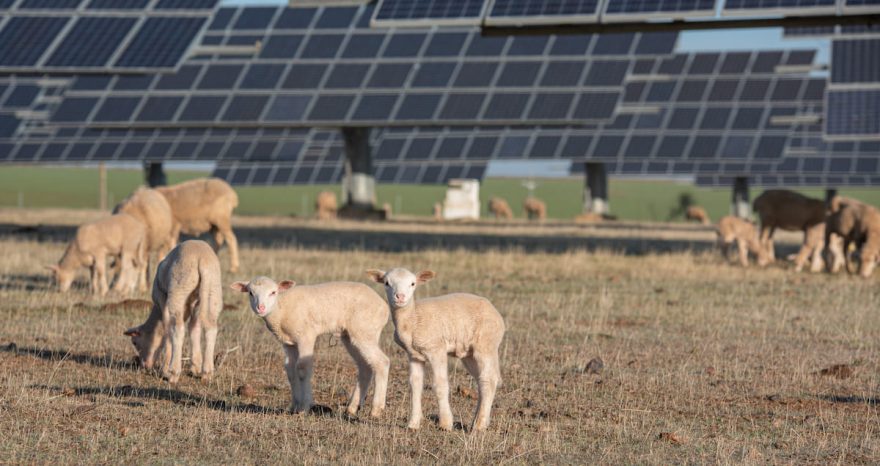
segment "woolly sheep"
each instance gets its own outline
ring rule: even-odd
[[[90,267],[90,288],[92,294],[104,296],[108,291],[108,284],[106,268],[107,257],[117,257],[120,264],[120,272],[112,290],[125,293],[133,291],[137,279],[131,273],[144,273],[146,248],[146,229],[135,217],[124,213],[110,216],[97,221],[81,225],[77,230],[75,237],[68,246],[58,264],[46,267],[52,271],[61,292],[69,291],[78,268],[83,267]]]
[[[513,217],[512,211],[509,205],[505,199],[497,197],[493,197],[489,199],[488,208],[490,213],[497,219],[512,219]]]
[[[880,254],[880,212],[874,207],[857,201],[836,199],[831,201],[832,213],[828,216],[825,236],[827,245],[832,235],[839,235],[843,240],[843,251],[847,271],[850,271],[849,258],[849,246],[854,243],[860,251],[861,264],[859,272],[862,277],[869,277],[872,273]]]
[[[452,355],[460,359],[479,387],[479,401],[471,430],[484,430],[489,426],[491,409],[496,390],[501,382],[498,349],[505,333],[504,321],[493,305],[485,298],[470,294],[458,293],[415,301],[414,296],[417,285],[431,280],[436,275],[431,271],[422,271],[417,275],[403,268],[396,268],[386,272],[379,270],[368,270],[367,274],[376,282],[384,285],[395,328],[395,341],[407,352],[410,362],[410,382],[412,394],[412,410],[408,428],[418,430],[422,416],[421,401],[425,361],[429,362],[433,371],[433,383],[439,406],[439,426],[447,431],[453,428],[453,419],[449,401],[449,386],[447,372],[447,356]]]
[[[232,212],[238,205],[238,195],[225,181],[215,178],[189,180],[176,185],[154,188],[165,197],[171,208],[174,219],[174,227],[171,235],[176,239],[181,232],[188,235],[197,236],[210,231],[213,235],[218,248],[228,241],[231,261],[230,272],[236,272],[239,266],[238,247],[237,239],[232,230],[231,222]]]
[[[177,240],[172,234],[174,221],[170,206],[164,196],[154,189],[140,187],[114,209],[114,213],[126,213],[133,216],[146,227],[146,239],[147,263],[144,269],[144,273],[140,274],[138,281],[140,291],[147,291],[147,276],[149,271],[150,255],[155,252],[157,256],[156,261],[160,262],[174,246]]]
[[[320,220],[331,220],[337,217],[338,204],[336,194],[331,191],[321,191],[316,198],[316,217]]]
[[[544,220],[546,217],[546,204],[539,199],[533,197],[529,197],[524,200],[523,207],[525,215],[528,219],[533,219]]]
[[[376,377],[371,413],[372,418],[381,416],[384,410],[390,361],[379,346],[381,332],[388,320],[388,308],[381,298],[365,284],[350,282],[333,282],[307,286],[295,286],[294,281],[286,280],[277,283],[268,277],[258,277],[248,282],[236,282],[231,285],[232,289],[248,294],[252,310],[263,319],[268,329],[282,345],[285,352],[285,368],[292,394],[290,411],[296,413],[309,411],[313,403],[311,384],[315,341],[321,335],[329,333],[339,334],[340,339],[358,367],[358,382],[352,393],[347,410],[350,415],[355,415],[365,400],[371,380]]]
[[[685,212],[685,218],[688,220],[692,220],[697,221],[704,225],[709,225],[711,221],[705,209],[699,206],[688,206]]]
[[[168,254],[159,264],[152,288],[152,309],[144,324],[126,330],[123,334],[130,336],[141,363],[146,369],[153,369],[158,349],[162,345],[164,360],[161,369],[162,376],[173,384],[178,382],[182,368],[183,343],[188,322],[191,344],[191,371],[194,376],[199,376],[206,381],[212,378],[214,371],[214,353],[218,328],[218,317],[223,307],[220,263],[213,249],[208,243],[198,240],[189,240],[181,243]],[[205,351],[202,355],[201,338],[203,330],[205,337]]]
[[[795,192],[786,190],[767,190],[757,197],[753,203],[753,207],[761,221],[760,237],[761,245],[767,250],[769,261],[775,260],[772,237],[777,228],[792,231],[803,231],[805,235],[805,242],[804,247],[806,247],[806,235],[809,228],[825,221],[826,207],[823,201],[807,197]]]
[[[716,232],[723,256],[727,258],[729,253],[729,249],[735,240],[737,244],[740,264],[744,267],[749,266],[748,255],[749,251],[758,258],[759,265],[765,265],[767,259],[765,250],[760,245],[755,224],[749,221],[735,216],[725,216],[718,220],[716,227]]]

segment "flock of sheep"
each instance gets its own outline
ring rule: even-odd
[[[371,384],[375,380],[371,416],[380,417],[385,409],[390,361],[379,346],[380,335],[390,316],[395,328],[394,338],[409,357],[412,413],[407,427],[418,430],[422,418],[421,397],[424,381],[425,362],[430,364],[440,412],[439,426],[447,431],[453,428],[447,369],[447,356],[459,358],[478,384],[478,404],[471,430],[487,429],[495,393],[501,382],[498,350],[506,329],[501,315],[486,298],[460,292],[417,301],[414,297],[416,286],[434,278],[434,271],[424,271],[416,275],[402,267],[388,271],[368,270],[369,278],[384,286],[388,303],[363,282],[332,282],[300,287],[288,279],[280,282],[261,276],[246,282],[233,282],[230,288],[249,295],[251,307],[285,349],[285,367],[291,391],[291,412],[308,412],[313,406],[311,385],[315,342],[323,334],[337,334],[358,368],[357,380],[346,412],[355,416],[364,401]],[[228,242],[232,258],[230,272],[238,269],[237,242],[231,228],[231,215],[238,202],[235,192],[221,179],[204,179],[156,189],[140,188],[116,208],[112,216],[80,226],[58,265],[50,266],[62,291],[69,289],[78,267],[91,269],[91,292],[100,295],[106,294],[108,277],[104,265],[109,257],[117,270],[114,291],[132,292],[138,284],[146,291],[149,253],[156,252],[159,262],[153,282],[151,310],[145,322],[124,332],[130,338],[143,368],[157,368],[171,384],[178,382],[182,372],[184,341],[188,326],[191,350],[191,374],[204,380],[212,379],[219,315],[223,307],[221,267],[214,248],[202,240],[188,240],[176,245],[180,233],[197,236],[212,231],[217,248]],[[327,196],[317,200],[329,204]]]
[[[833,273],[839,272],[844,266],[850,273],[852,253],[857,252],[860,261],[859,274],[863,277],[870,277],[880,257],[880,211],[874,207],[853,199],[835,196],[828,203],[786,190],[767,190],[755,199],[753,208],[760,221],[760,230],[750,221],[732,216],[720,218],[716,230],[723,254],[727,255],[729,247],[735,242],[738,248],[740,264],[748,266],[748,254],[752,253],[761,267],[775,260],[772,236],[776,229],[804,232],[803,244],[794,259],[796,271],[801,271],[809,259],[811,271],[818,272],[824,269]]]

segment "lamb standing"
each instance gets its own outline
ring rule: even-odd
[[[524,200],[523,208],[525,214],[528,219],[536,219],[543,221],[546,217],[546,204],[539,199],[533,197],[529,197]]]
[[[106,265],[107,257],[116,257],[121,265],[120,272],[113,289],[118,292],[132,292],[136,284],[136,279],[131,273],[145,273],[141,270],[145,265],[146,243],[146,230],[143,224],[134,217],[124,213],[115,215],[93,222],[82,225],[77,229],[76,236],[71,242],[57,265],[48,266],[59,286],[61,292],[69,291],[77,270],[81,267],[90,267],[90,288],[92,294],[104,296],[108,291]]]
[[[161,261],[174,246],[177,240],[176,236],[172,236],[174,220],[170,206],[164,196],[154,189],[140,187],[114,209],[114,213],[126,213],[133,216],[146,227],[146,239],[147,263],[142,274],[137,278],[140,291],[147,291],[147,276],[149,272],[149,257],[154,251],[157,255],[157,262]]]
[[[493,305],[485,298],[470,294],[458,293],[414,301],[416,285],[430,281],[436,275],[431,271],[424,271],[416,275],[402,267],[386,272],[379,270],[370,270],[366,273],[376,282],[384,285],[395,328],[395,340],[408,354],[410,361],[410,382],[412,394],[412,410],[408,428],[418,430],[422,416],[421,401],[425,361],[429,362],[433,371],[433,381],[440,411],[439,424],[442,429],[451,430],[454,424],[449,401],[449,386],[447,372],[447,355],[461,359],[467,370],[478,383],[479,399],[472,430],[484,430],[489,426],[491,409],[496,390],[501,382],[498,350],[505,332],[504,321]]]
[[[488,208],[490,213],[497,219],[512,219],[513,217],[512,211],[509,205],[505,199],[497,197],[492,197],[489,201]]]
[[[204,380],[210,380],[214,372],[214,352],[218,330],[217,321],[223,306],[220,263],[212,247],[204,241],[190,240],[179,244],[159,264],[153,285],[152,295],[153,305],[147,320],[139,326],[128,329],[123,333],[130,337],[142,365],[147,368],[153,368],[160,345],[164,348],[164,362],[161,368],[162,375],[171,383],[177,383],[181,373],[185,326],[188,322],[192,349],[191,363],[193,376],[200,376]],[[201,337],[203,329],[205,336],[205,351],[203,356],[201,349]]]
[[[758,259],[759,265],[765,265],[767,260],[766,255],[766,251],[762,248],[758,239],[757,231],[755,225],[750,221],[734,216],[723,216],[718,222],[716,228],[716,232],[725,260],[728,256],[730,247],[735,240],[737,244],[740,264],[744,267],[749,265],[748,256],[749,252],[753,253]]]
[[[860,251],[860,275],[867,278],[871,275],[878,259],[880,259],[880,212],[872,206],[854,200],[834,198],[831,204],[832,213],[828,216],[825,234],[826,245],[830,243],[832,235],[839,235],[843,240],[842,248],[847,271],[850,272],[849,257],[849,246],[854,243]]]
[[[365,284],[350,282],[333,282],[315,285],[295,287],[293,281],[286,280],[278,283],[267,277],[258,277],[248,282],[236,282],[231,285],[232,289],[249,294],[251,308],[258,316],[262,317],[268,329],[281,343],[285,352],[285,368],[292,394],[291,411],[296,413],[310,410],[313,403],[311,384],[315,341],[319,336],[329,333],[339,334],[345,347],[358,366],[358,383],[353,390],[347,410],[350,415],[355,415],[365,400],[371,380],[375,377],[375,386],[371,414],[372,418],[381,416],[384,410],[390,361],[379,346],[381,332],[388,320],[388,308],[381,298]]]
[[[174,219],[172,235],[176,239],[181,232],[193,236],[198,236],[207,232],[212,232],[218,249],[227,241],[231,259],[230,272],[236,272],[239,266],[238,247],[237,240],[232,230],[231,223],[232,212],[238,205],[238,196],[228,183],[218,178],[188,180],[177,185],[154,188],[168,200]]]
[[[338,204],[336,194],[331,191],[322,191],[317,195],[316,202],[316,210],[315,214],[318,220],[332,220],[337,218]]]

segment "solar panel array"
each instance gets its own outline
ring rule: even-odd
[[[61,0],[44,1],[21,0],[17,2],[8,2],[0,17],[0,73],[58,73],[101,72],[126,73],[168,71],[176,68],[204,29],[219,0],[189,0],[183,1],[153,0],[147,1]]]
[[[146,77],[137,88],[122,89],[92,85],[86,90],[74,85],[52,119],[52,124],[111,127],[210,126],[312,127],[449,125],[578,124],[608,120],[614,113],[628,69],[637,56],[670,54],[678,36],[674,33],[550,36],[484,37],[476,27],[431,28],[426,30],[368,29],[372,6],[332,8],[225,8],[220,11],[203,39],[203,45],[263,44],[257,57],[214,55],[194,57],[176,73]]]
[[[880,139],[880,59],[880,38],[861,38],[839,37],[832,40],[831,61],[831,72],[827,94],[825,112],[825,137],[830,140],[851,140]]]

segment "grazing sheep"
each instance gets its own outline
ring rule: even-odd
[[[81,267],[90,267],[90,288],[92,294],[104,296],[108,291],[106,264],[108,257],[117,257],[120,264],[120,272],[112,291],[127,293],[133,291],[137,280],[131,273],[143,273],[142,269],[145,265],[146,245],[146,227],[132,215],[122,213],[82,225],[77,229],[76,236],[71,242],[57,265],[53,265],[46,267],[52,271],[61,291],[66,292],[71,286],[77,270]]]
[[[880,211],[869,205],[857,201],[836,199],[831,202],[832,213],[828,216],[825,234],[826,245],[833,235],[839,235],[843,241],[842,249],[847,271],[851,271],[849,253],[850,244],[854,244],[860,251],[860,257],[861,263],[859,272],[862,277],[869,277],[872,273],[880,254]],[[826,257],[831,252],[825,252]]]
[[[762,247],[767,250],[769,263],[775,259],[772,237],[777,228],[792,231],[804,231],[805,239],[799,257],[808,246],[806,242],[808,229],[825,221],[826,207],[823,201],[807,197],[795,192],[784,190],[767,190],[755,199],[753,207],[761,221],[760,240]],[[809,253],[802,255],[807,258]]]
[[[339,334],[341,341],[358,366],[358,382],[353,391],[347,410],[350,415],[355,415],[365,399],[371,381],[375,376],[375,386],[371,412],[372,417],[380,417],[384,410],[390,361],[379,346],[380,333],[388,321],[388,308],[381,298],[365,284],[350,282],[333,282],[307,286],[294,286],[295,282],[287,280],[277,283],[266,277],[258,277],[248,282],[236,282],[231,285],[232,289],[249,294],[251,308],[258,316],[262,317],[268,329],[281,343],[285,352],[285,368],[292,394],[291,411],[295,413],[309,411],[313,403],[311,384],[315,341],[321,335],[329,333]]]
[[[210,380],[214,372],[214,352],[218,328],[217,321],[223,306],[220,263],[213,249],[208,243],[198,240],[180,242],[160,263],[153,283],[151,312],[143,324],[126,330],[124,334],[130,337],[143,367],[153,369],[158,349],[162,344],[164,360],[161,369],[162,376],[173,384],[178,382],[181,372],[185,326],[188,322],[191,344],[191,370],[194,376],[200,376],[204,380]],[[205,335],[205,351],[202,355],[201,338],[203,330]]]
[[[331,191],[321,191],[316,198],[316,217],[320,220],[331,220],[336,218],[338,208],[337,197],[335,193]]]
[[[144,273],[139,276],[138,283],[140,291],[146,291],[150,260],[150,256],[153,252],[157,253],[157,262],[162,260],[165,256],[174,246],[177,240],[172,234],[174,220],[172,215],[171,208],[164,196],[154,189],[141,187],[115,207],[113,213],[125,213],[131,215],[141,222],[146,228],[146,239],[147,263],[144,269]]]
[[[761,246],[759,241],[755,224],[747,220],[734,216],[725,216],[718,220],[716,228],[716,232],[723,256],[727,258],[729,254],[729,248],[736,240],[738,251],[740,264],[745,267],[749,265],[748,258],[749,251],[757,257],[759,265],[765,265],[766,257],[766,253]]]
[[[705,209],[699,206],[688,206],[685,212],[685,218],[688,220],[698,221],[704,225],[709,225],[711,222],[709,217]]]
[[[512,211],[509,205],[505,199],[497,197],[493,197],[489,199],[488,208],[489,212],[493,215],[495,219],[512,219],[513,217]]]
[[[172,236],[176,239],[181,232],[193,236],[198,236],[209,231],[213,233],[217,248],[228,242],[231,259],[230,272],[236,272],[239,266],[238,247],[237,240],[232,230],[231,222],[232,212],[238,205],[238,197],[234,190],[225,181],[215,178],[189,180],[176,185],[154,188],[164,195],[170,206],[174,217],[174,224]]]
[[[529,197],[524,200],[523,207],[525,215],[529,219],[537,219],[543,221],[546,217],[546,204],[542,201],[533,197]]]
[[[384,285],[395,328],[395,340],[408,354],[410,361],[410,382],[412,394],[412,410],[408,428],[418,430],[422,416],[421,401],[425,361],[429,362],[433,371],[433,383],[439,406],[439,424],[442,429],[452,430],[453,419],[448,397],[447,356],[450,355],[460,359],[479,387],[479,400],[472,430],[484,430],[489,426],[491,409],[496,390],[501,382],[498,350],[505,332],[504,321],[493,305],[485,298],[470,294],[458,293],[414,301],[416,285],[430,281],[435,275],[433,271],[424,271],[416,275],[402,267],[386,272],[379,270],[368,270],[367,274],[376,282]]]

